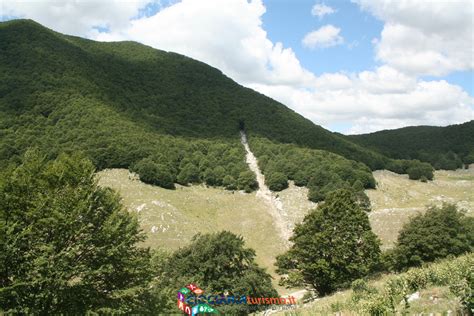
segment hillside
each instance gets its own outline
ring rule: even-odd
[[[196,139],[213,139],[221,142],[238,141],[238,130],[244,127],[249,135],[263,137],[282,143],[293,143],[307,147],[327,150],[364,163],[373,169],[382,168],[386,160],[382,155],[372,152],[320,127],[279,103],[250,89],[242,87],[224,75],[220,71],[205,64],[178,54],[161,51],[133,42],[102,43],[56,33],[30,20],[17,20],[0,23],[0,79],[2,83],[0,90],[0,161],[14,160],[28,147],[34,145],[46,150],[51,157],[64,150],[85,150],[99,168],[116,167],[128,167],[141,158],[147,157],[159,147],[159,153],[179,151],[183,144]]]
[[[462,124],[444,127],[426,126],[420,126],[408,127],[391,130],[386,130],[368,134],[356,135],[348,136],[348,139],[368,148],[375,150],[382,154],[395,159],[417,159],[430,163],[437,169],[446,169],[450,170],[462,167],[462,163],[467,164],[474,163],[474,121],[470,121]]]
[[[145,244],[153,248],[163,247],[172,250],[186,245],[194,234],[222,230],[229,230],[244,237],[247,243],[256,250],[258,262],[272,273],[276,285],[279,279],[274,272],[275,256],[281,253],[287,247],[273,224],[273,219],[265,202],[254,193],[246,194],[214,188],[207,188],[201,185],[186,187],[180,186],[175,190],[168,190],[142,183],[123,169],[106,169],[97,174],[101,186],[112,188],[119,193],[125,206],[129,211],[138,215],[140,225],[148,237]],[[467,211],[468,216],[474,216],[474,198],[471,193],[474,188],[474,166],[467,170],[445,171],[435,171],[435,181],[428,183],[411,181],[405,176],[386,171],[375,171],[374,176],[379,186],[379,190],[365,190],[372,203],[372,210],[369,217],[372,228],[381,240],[383,249],[392,248],[400,230],[412,216],[424,210],[427,205],[440,205],[444,202],[453,203]],[[278,197],[284,211],[284,219],[290,229],[294,228],[295,224],[300,223],[306,214],[318,205],[307,200],[308,189],[299,187],[291,183],[288,189],[278,192]],[[279,291],[285,293],[290,290],[280,287]],[[277,193],[271,193],[276,199]]]

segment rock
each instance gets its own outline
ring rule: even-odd
[[[420,298],[420,294],[419,291],[416,292],[408,296],[407,301],[410,302],[414,301]]]

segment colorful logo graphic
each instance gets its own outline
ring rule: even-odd
[[[192,283],[182,288],[178,292],[177,299],[178,297],[178,308],[186,314],[191,316],[202,314],[218,314],[218,311],[214,308],[210,306],[206,303],[199,303],[191,307],[188,303],[187,297],[190,295],[195,295],[200,296],[205,292],[195,284]]]

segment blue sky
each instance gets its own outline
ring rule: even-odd
[[[28,1],[0,0],[0,16],[5,20],[21,17],[30,18],[57,31],[101,41],[134,40],[156,48],[180,53],[202,61],[218,68],[234,80],[278,100],[314,122],[332,130],[345,133],[360,133],[412,125],[445,125],[459,123],[474,119],[473,31],[474,5],[471,0],[436,1],[424,0],[391,1],[387,0],[320,1],[316,0],[131,0],[124,2],[111,0],[63,1],[48,0]]]
[[[341,71],[350,72],[358,72],[373,69],[382,63],[375,61],[372,40],[379,37],[384,25],[382,21],[370,14],[361,10],[357,4],[349,1],[326,1],[322,2],[306,0],[292,1],[290,6],[288,0],[270,0],[265,2],[267,11],[263,16],[263,25],[270,39],[275,42],[282,42],[285,46],[292,47],[303,66],[311,70],[316,74]],[[309,32],[326,24],[331,24],[341,28],[341,33],[345,40],[345,44],[325,49],[310,50],[301,45],[301,38]],[[474,94],[474,76],[472,71],[458,71],[442,77],[449,82],[462,86],[472,97]],[[335,9],[335,13],[319,18],[311,15],[311,10],[315,3],[323,3]],[[420,77],[427,80],[438,80],[439,78],[428,76]]]

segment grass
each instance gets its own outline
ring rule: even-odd
[[[379,275],[368,281],[368,287],[371,288],[371,293],[363,293],[354,296],[354,290],[341,291],[305,304],[300,304],[292,311],[288,312],[281,311],[278,315],[365,315],[376,306],[384,307],[385,311],[381,315],[389,315],[394,314],[391,305],[393,301],[396,315],[456,315],[462,310],[461,297],[465,290],[470,288],[466,284],[461,292],[459,285],[464,284],[466,278],[472,271],[472,261],[474,257],[472,253],[455,258],[446,259],[425,266],[421,268],[413,268],[404,273]],[[403,297],[411,297],[407,306],[404,301]],[[378,312],[382,310],[377,308]]]
[[[377,182],[377,190],[366,190],[372,204],[372,211],[370,215],[370,220],[372,228],[382,241],[384,248],[390,248],[395,242],[399,231],[411,216],[423,211],[429,205],[440,205],[444,202],[454,203],[459,207],[466,210],[469,215],[474,215],[474,173],[474,166],[467,170],[445,171],[435,171],[435,180],[427,183],[409,180],[406,175],[400,175],[387,171],[378,171],[374,172],[374,176]]]
[[[145,246],[173,250],[188,243],[194,234],[227,230],[243,236],[248,246],[256,250],[257,262],[268,270],[274,277],[274,284],[282,295],[294,291],[277,286],[278,277],[274,270],[275,257],[285,251],[285,246],[273,224],[265,203],[253,193],[248,194],[237,191],[228,191],[218,188],[208,188],[203,185],[185,187],[177,185],[177,190],[169,190],[145,184],[134,178],[126,169],[109,169],[99,172],[98,177],[101,185],[113,188],[121,195],[124,205],[131,211],[137,213],[142,228],[148,236]],[[409,180],[406,176],[398,175],[388,171],[376,171],[374,175],[378,183],[378,190],[367,190],[374,209],[369,216],[373,230],[381,238],[384,248],[391,247],[396,240],[399,230],[410,217],[430,204],[440,204],[444,201],[456,203],[473,214],[474,206],[474,168],[467,171],[436,171],[434,181],[427,183]],[[307,189],[294,186],[291,182],[289,188],[277,194],[285,211],[283,218],[291,228],[303,219],[304,215],[317,205],[307,200]]]
[[[135,179],[124,169],[108,169],[98,173],[100,185],[110,187],[118,191],[123,200],[123,204],[131,211],[137,213],[142,229],[149,235],[145,245],[154,248],[159,247],[172,250],[189,243],[194,234],[227,230],[243,236],[247,246],[256,250],[258,263],[267,268],[270,273],[276,277],[274,265],[275,256],[285,251],[284,245],[272,223],[272,219],[267,212],[265,203],[256,197],[255,193],[248,194],[237,191],[232,192],[217,188],[207,188],[203,185],[186,187],[177,185],[176,190],[169,190],[145,184]],[[284,292],[283,288],[278,289]]]

